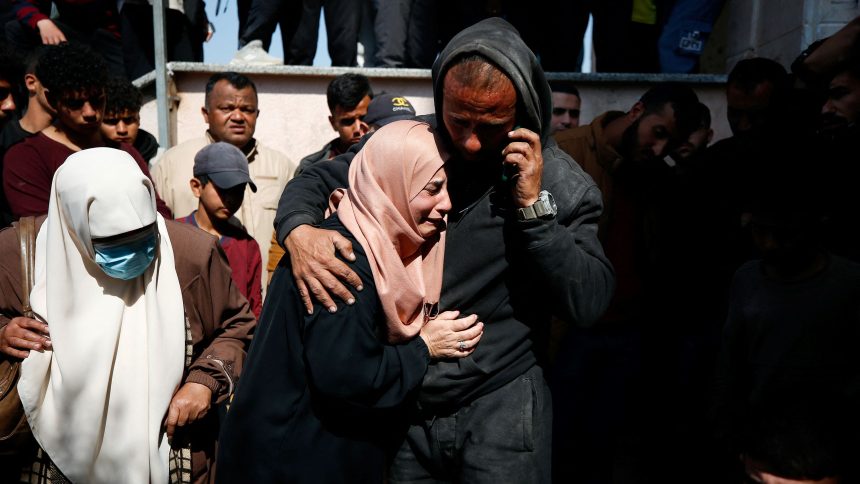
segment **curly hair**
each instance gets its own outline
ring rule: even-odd
[[[129,112],[136,113],[140,111],[142,104],[142,95],[139,89],[126,79],[122,78],[114,78],[109,80],[105,88],[106,101],[105,108],[105,113],[119,114],[127,111]]]
[[[36,75],[42,84],[49,92],[49,102],[53,98],[52,105],[58,100],[76,93],[92,93],[103,89],[108,77],[108,66],[101,56],[87,47],[77,44],[64,43],[56,46],[46,46],[36,68]]]

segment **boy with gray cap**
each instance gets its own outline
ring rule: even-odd
[[[246,183],[256,193],[256,186],[251,180],[248,168],[248,162],[243,153],[236,147],[226,142],[216,142],[206,146],[197,153],[194,159],[193,178],[189,181],[193,195],[199,199],[197,210],[179,220],[197,227],[219,238],[219,243],[225,254],[232,272],[232,278],[239,290],[248,300],[255,316],[259,317],[262,306],[262,293],[261,289],[262,263],[259,245],[246,231],[240,222],[233,216],[242,204]]]

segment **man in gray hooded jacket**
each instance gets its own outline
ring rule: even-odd
[[[539,366],[534,339],[547,330],[552,314],[574,325],[589,326],[602,314],[612,294],[615,277],[597,239],[597,221],[601,212],[601,192],[579,166],[556,146],[550,135],[551,93],[537,60],[510,24],[496,17],[476,24],[454,37],[432,67],[437,128],[450,146],[449,189],[453,207],[449,215],[440,310],[458,310],[464,315],[476,314],[485,325],[483,339],[471,356],[455,361],[433,362],[426,373],[405,441],[396,456],[390,475],[391,482],[453,481],[458,482],[550,482],[551,410],[550,396]],[[291,182],[283,193],[276,221],[278,237],[291,255],[293,270],[310,310],[314,306],[311,297],[328,310],[337,310],[330,292],[349,304],[352,296],[341,280],[357,288],[362,284],[344,262],[332,255],[336,249],[344,259],[350,259],[351,246],[339,236],[312,226],[321,221],[332,189],[346,186],[349,161],[360,146],[349,153],[314,165]]]

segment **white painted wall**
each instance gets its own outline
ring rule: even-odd
[[[726,55],[727,59],[726,65],[729,70],[740,59],[759,56],[773,58],[788,68],[801,51],[814,41],[832,34],[852,19],[860,15],[860,7],[857,0],[729,0],[725,8],[729,9],[728,29]]]

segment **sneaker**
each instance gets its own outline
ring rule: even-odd
[[[253,40],[237,51],[229,63],[232,65],[283,65],[283,60],[270,55],[265,51],[261,40]]]

